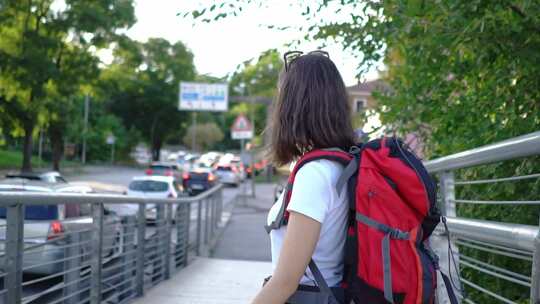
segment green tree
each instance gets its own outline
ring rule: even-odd
[[[224,135],[218,125],[214,123],[204,123],[202,124],[198,124],[194,126],[190,126],[187,131],[184,137],[183,136],[183,141],[186,146],[191,146],[193,137],[195,134],[195,150],[202,151],[206,150],[213,147],[217,143],[223,140]]]
[[[346,0],[339,2],[322,0],[314,2],[296,4],[302,9],[306,22],[302,29],[306,34],[306,39],[324,41],[335,40],[359,57],[359,73],[363,72],[372,66],[384,60],[388,69],[386,78],[391,85],[393,93],[380,98],[382,121],[404,132],[427,127],[429,135],[440,140],[427,142],[432,156],[447,154],[536,130],[540,122],[539,98],[540,53],[536,51],[540,48],[540,3],[523,0],[506,3],[496,3],[481,1],[446,1],[432,2],[419,0],[365,1]],[[221,0],[210,6],[182,14],[204,22],[209,22],[229,16],[241,14],[245,6],[265,4],[265,0],[250,0],[243,2]]]
[[[116,36],[115,30],[128,27],[135,22],[133,4],[131,0],[119,1],[106,0],[94,1],[65,1],[64,7],[53,9],[53,0],[41,0],[21,1],[9,0],[3,2],[0,14],[0,94],[5,102],[1,105],[24,135],[24,145],[22,170],[31,171],[32,139],[36,125],[45,123],[49,103],[62,101],[50,96],[57,96],[59,89],[65,85],[66,73],[70,74],[69,64],[80,59],[87,60],[86,56],[78,57],[92,48],[106,47]],[[94,60],[84,62],[87,69],[92,69],[98,63]],[[84,66],[74,65],[79,71]]]
[[[83,116],[79,114],[76,108],[76,99],[83,91],[82,87],[85,86],[87,91],[99,74],[98,65],[98,59],[84,48],[72,43],[65,45],[62,54],[62,59],[57,63],[58,75],[54,83],[54,90],[51,90],[45,99],[45,104],[46,122],[44,123],[50,140],[52,151],[52,164],[53,170],[60,171],[60,161],[63,155],[63,149],[67,131],[74,121],[80,122]],[[75,142],[79,142],[78,138]]]
[[[276,49],[271,49],[264,52],[256,59],[246,61],[238,66],[237,70],[232,74],[229,84],[231,99],[233,100],[239,96],[261,97],[269,99],[273,99],[277,92],[277,84],[278,78],[283,66],[281,56]],[[231,110],[225,114],[225,123],[227,127],[226,132],[225,145],[230,148],[234,148],[238,147],[238,142],[231,139],[230,134],[230,129],[236,117],[240,114],[246,114],[250,120],[253,115],[255,122],[255,138],[254,142],[259,145],[263,143],[263,132],[267,125],[267,117],[268,105],[256,103],[239,102],[231,105]]]
[[[193,62],[193,53],[181,42],[171,43],[164,39],[158,38],[153,38],[144,43],[137,42],[124,38],[114,51],[115,58],[112,64],[103,71],[99,86],[100,96],[105,100],[110,111],[120,118],[128,129],[136,128],[151,147],[155,161],[159,159],[161,147],[168,140],[181,137],[188,125],[189,117],[187,112],[178,111],[178,96],[179,82],[193,80],[195,76],[195,68]]]

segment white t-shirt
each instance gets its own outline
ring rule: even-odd
[[[341,282],[343,274],[343,267],[344,247],[346,236],[346,229],[348,206],[346,188],[338,195],[335,187],[336,183],[343,170],[343,166],[339,163],[327,160],[316,160],[305,164],[297,173],[293,187],[292,195],[287,210],[297,212],[316,220],[322,224],[320,235],[312,258],[317,265],[329,286],[336,286]],[[280,227],[282,228],[270,231],[272,258],[272,263],[275,270],[281,249],[287,226]],[[285,190],[269,212],[267,220],[268,225],[272,223],[278,214],[282,204]],[[300,284],[315,285],[312,273],[307,268],[306,273],[302,278]]]

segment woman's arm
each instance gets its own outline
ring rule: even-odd
[[[305,272],[315,249],[320,233],[321,227],[321,223],[309,217],[297,212],[291,211],[284,240],[277,265],[272,277],[253,300],[252,304],[283,304],[296,290],[301,278]]]

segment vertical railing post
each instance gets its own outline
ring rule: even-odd
[[[219,208],[218,217],[218,223],[221,223],[223,210],[223,189],[222,187],[219,191],[218,198],[218,204]]]
[[[92,226],[92,246],[91,269],[91,280],[90,303],[93,304],[99,304],[101,301],[102,260],[103,234],[103,219],[104,209],[102,203],[94,203],[92,206],[92,215],[93,219]]]
[[[530,304],[540,304],[540,229],[535,238],[534,246],[533,259],[532,264],[531,279]]]
[[[174,248],[174,254],[173,258],[174,262],[174,268],[176,268],[180,265],[179,260],[179,256],[183,251],[183,237],[182,239],[183,233],[182,227],[183,225],[183,218],[184,210],[185,206],[182,204],[178,204],[177,207],[176,211],[174,215],[175,220],[176,240],[176,244]]]
[[[204,239],[205,248],[206,250],[206,245],[208,245],[209,239],[209,227],[210,229],[209,220],[209,211],[210,201],[207,197],[207,199],[205,199],[205,207],[204,214],[205,212],[204,222],[205,220]],[[206,256],[206,251],[205,254]]]
[[[129,297],[133,292],[132,288],[134,284],[133,273],[134,273],[133,268],[136,263],[136,256],[133,251],[135,250],[135,224],[136,222],[133,216],[128,216],[123,219],[123,234],[122,249],[123,253],[121,261],[124,266],[123,274],[123,278],[124,282],[126,282],[122,291],[123,295],[123,299]]]
[[[159,271],[159,277],[164,278],[165,270],[165,256],[163,251],[163,247],[165,242],[165,238],[166,230],[165,232],[166,225],[165,206],[162,202],[155,205],[156,211],[156,233],[157,231],[156,240],[156,246],[152,247],[152,252],[155,252],[155,257],[154,268],[152,278],[152,282],[156,276],[156,269],[160,270]]]
[[[5,288],[7,291],[7,303],[13,304],[17,304],[21,303],[22,291],[22,269],[24,249],[23,245],[24,237],[24,206],[21,204],[15,204],[7,207],[6,222],[7,220],[6,243],[5,251],[6,257],[4,266],[6,271],[5,284]]]
[[[188,263],[189,243],[190,236],[191,218],[191,203],[190,203],[186,205],[186,210],[185,223],[184,228],[185,226],[184,237],[184,259],[183,263],[186,267]]]
[[[441,270],[447,274],[451,274],[454,290],[456,294],[460,294],[460,291],[454,288],[461,285],[458,274],[459,268],[459,251],[452,237],[451,236],[441,235],[437,242],[439,247],[437,251],[439,258]],[[455,181],[454,172],[450,171],[446,171],[439,174],[440,187],[442,202],[442,214],[446,217],[456,217],[455,190]],[[437,290],[438,298],[438,304],[446,304],[450,303],[443,280],[440,277],[437,282],[438,286]],[[448,247],[448,237],[451,239],[450,244],[453,252],[449,252]],[[448,256],[453,254],[453,258]]]
[[[196,255],[199,256],[200,256],[201,252],[201,248],[200,250],[201,244],[202,222],[202,205],[203,201],[198,201],[197,204],[197,226],[196,245]]]
[[[218,228],[218,224],[221,219],[221,218],[219,215],[219,191],[215,193],[214,194],[214,201],[216,206],[214,209],[216,212],[216,216],[215,214],[214,218],[216,222],[214,223],[216,231]]]
[[[80,232],[74,232],[66,236],[66,246],[64,252],[64,258],[66,259],[64,262],[64,284],[63,295],[65,298],[64,304],[74,304],[79,303],[80,294],[78,292],[80,289],[79,283],[74,283],[80,281],[80,271],[81,260],[80,256],[81,252],[80,247]]]
[[[145,256],[144,254],[146,226],[146,219],[145,214],[146,204],[139,204],[139,207],[137,215],[137,241],[136,264],[136,292],[137,296],[142,297],[144,294],[144,260]]]
[[[164,278],[169,280],[170,276],[171,254],[171,233],[172,229],[171,228],[172,224],[173,208],[173,203],[167,203],[166,207],[166,216],[165,243],[164,241],[165,249],[165,260],[164,265],[165,269]]]
[[[215,197],[213,193],[211,197],[209,197],[210,209],[210,240],[212,240],[214,235],[215,223]]]

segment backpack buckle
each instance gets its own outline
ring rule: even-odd
[[[359,155],[361,151],[361,148],[355,145],[353,146],[351,146],[349,150],[349,153],[353,155]]]
[[[392,239],[404,240],[408,240],[409,238],[409,233],[407,232],[402,231],[398,229],[391,229],[388,233]]]

